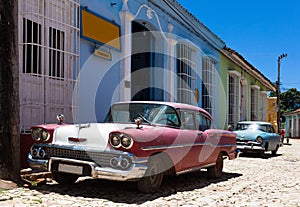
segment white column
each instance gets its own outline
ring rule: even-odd
[[[120,62],[120,101],[129,101],[131,98],[131,64],[132,42],[132,20],[134,19],[134,15],[130,13],[129,9],[127,4],[128,0],[123,0],[123,5],[122,9],[119,13],[121,22],[121,42],[122,58]]]

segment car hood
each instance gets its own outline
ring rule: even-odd
[[[263,134],[256,131],[250,130],[237,130],[239,131],[234,131],[237,135],[237,139],[244,140],[256,140],[257,136],[261,136]]]
[[[87,123],[85,124],[66,125],[55,129],[53,137],[53,141],[52,144],[68,146],[78,146],[87,148],[91,149],[104,151],[107,147],[109,138],[109,134],[111,131],[120,130],[130,127],[137,127],[133,124],[125,124],[103,123]]]

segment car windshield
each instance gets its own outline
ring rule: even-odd
[[[255,131],[259,130],[265,132],[267,132],[271,130],[268,128],[271,128],[267,125],[253,124],[248,124],[246,123],[240,124],[241,123],[237,124],[237,126],[236,130],[250,130]]]
[[[174,127],[180,127],[180,122],[177,114],[174,108],[166,105],[161,104],[143,103],[122,103],[120,104],[116,104],[112,106],[104,122],[111,123],[135,123],[135,119],[139,117],[143,119],[143,124],[158,125],[162,125]]]

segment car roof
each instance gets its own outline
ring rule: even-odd
[[[268,122],[258,121],[240,121],[242,122],[238,122],[238,124],[251,124],[266,125],[272,125],[272,124]]]
[[[153,101],[127,101],[123,102],[118,102],[112,105],[119,104],[123,104],[138,103],[147,104],[145,103],[152,104],[156,104],[167,105],[172,107],[176,109],[183,109],[197,111],[201,112],[205,114],[211,119],[212,119],[211,115],[207,111],[200,107],[192,105],[181,103],[171,102]]]

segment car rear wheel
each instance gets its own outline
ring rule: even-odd
[[[151,157],[149,161],[149,166],[143,178],[141,178],[138,182],[138,187],[141,192],[148,193],[152,193],[156,191],[160,188],[163,178],[164,175],[162,171],[163,171],[161,160],[156,157]]]
[[[52,173],[54,180],[60,184],[74,184],[78,178],[79,176],[71,174],[65,173],[56,172],[52,172]]]
[[[222,153],[220,153],[217,158],[216,163],[215,165],[208,168],[207,169],[208,177],[211,178],[218,178],[222,176],[223,166],[223,157]]]

